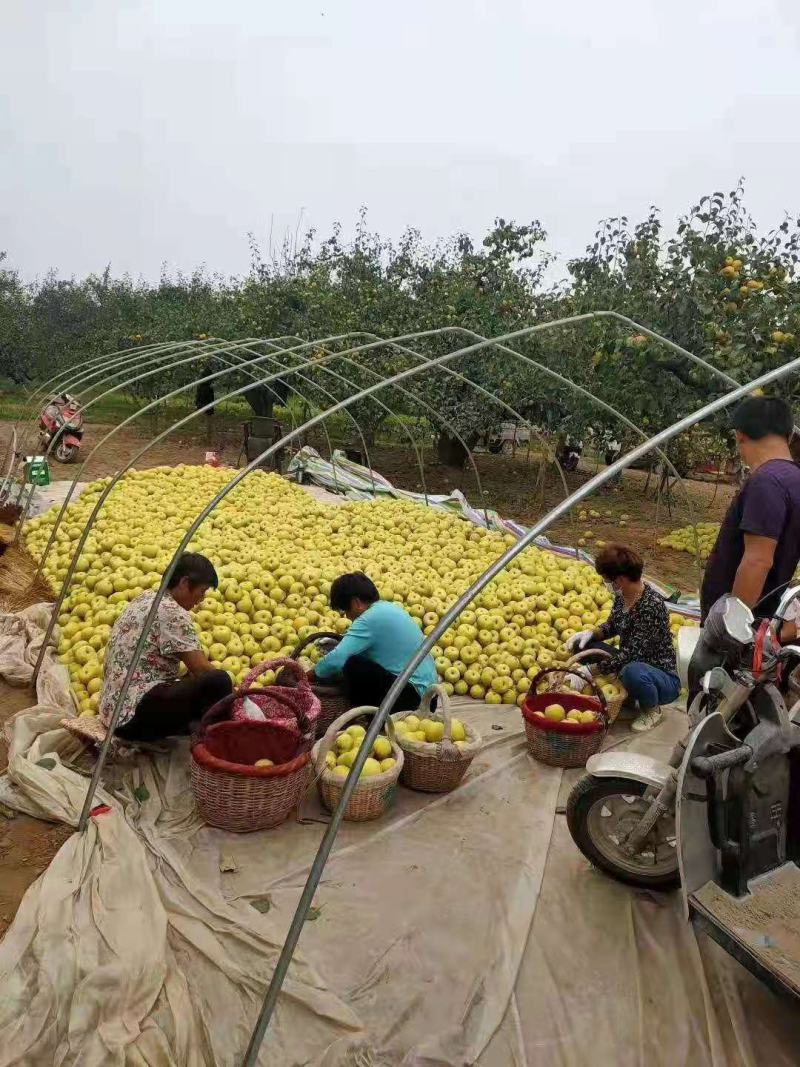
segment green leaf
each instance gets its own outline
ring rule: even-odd
[[[272,906],[271,896],[268,895],[251,900],[251,906],[260,913],[265,914],[269,912]]]
[[[312,905],[309,909],[306,917],[306,921],[316,921],[319,917],[323,909],[324,905],[316,906]]]
[[[52,770],[56,765],[56,760],[50,757],[44,757],[36,762],[36,765],[43,768],[48,770]]]
[[[141,803],[142,803],[150,798],[150,794],[146,786],[140,785],[133,790],[133,796]]]

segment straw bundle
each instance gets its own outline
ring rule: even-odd
[[[32,556],[21,546],[13,544],[14,532],[10,526],[0,523],[0,608],[6,611],[18,611],[33,604],[44,602],[53,603],[55,598],[49,585],[40,577],[34,581],[37,565]]]

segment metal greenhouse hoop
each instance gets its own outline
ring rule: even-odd
[[[204,354],[203,358],[216,359],[224,363],[227,369],[205,377],[193,380],[154,400],[143,408],[133,413],[110,430],[95,446],[81,466],[66,494],[54,523],[51,534],[39,560],[33,581],[39,576],[55,540],[60,526],[83,471],[99,449],[118,431],[167,400],[200,384],[223,376],[227,373],[246,373],[252,380],[250,385],[227,394],[192,412],[168,427],[149,442],[137,455],[137,459],[153,445],[196,417],[208,411],[222,401],[257,388],[266,388],[280,400],[278,392],[269,385],[269,381],[281,379],[282,373],[264,379],[253,375],[248,368],[253,364],[269,358],[273,363],[278,362],[271,353],[264,354],[253,360],[238,364],[231,363],[216,352]],[[57,602],[56,616],[67,594],[69,583],[74,573],[73,567],[62,585]],[[39,657],[34,673],[34,681],[38,674],[43,657]],[[117,484],[120,477],[120,472],[111,480],[110,488]],[[332,446],[326,428],[324,430],[331,452]],[[75,565],[80,554],[78,549],[72,561]],[[298,389],[293,390],[305,400],[304,395]],[[281,372],[292,369],[281,366]],[[49,627],[48,641],[53,632]],[[130,469],[130,463],[122,471]],[[86,541],[81,541],[80,549]],[[91,522],[86,533],[91,529]]]
[[[39,575],[55,540],[59,528],[84,469],[96,453],[116,432],[165,401],[200,384],[223,376],[226,372],[220,371],[215,374],[195,379],[163,396],[156,398],[143,408],[133,413],[109,431],[95,446],[79,469],[65,497],[55,521],[51,535],[39,561],[35,576]],[[257,359],[234,364],[230,362],[220,355],[218,349],[203,353],[203,358],[215,359],[224,363],[231,373],[239,372],[248,374],[254,381],[252,388],[261,386],[269,390],[280,400],[279,393],[269,385],[270,381],[282,379],[284,371],[288,377],[295,372],[296,368],[281,364],[272,353],[259,354]],[[251,343],[268,344],[278,352],[286,351],[273,344],[272,340],[229,342],[219,340],[218,344],[229,354],[238,356],[238,350],[252,352]],[[265,378],[256,378],[248,368],[269,359],[273,363],[277,363],[281,373]],[[149,443],[148,447],[188,422],[191,418],[183,418],[168,428]],[[216,404],[232,396],[239,395],[242,390],[237,390],[193,412],[190,417],[204,413]],[[352,419],[363,445],[368,460],[369,454],[361,429],[356,420]],[[316,383],[310,382],[306,376],[297,375],[334,400],[334,396]],[[304,394],[296,388],[288,386],[304,400]],[[349,384],[354,384],[341,375],[334,375]],[[301,342],[303,348],[316,342]],[[376,400],[393,415],[392,409]],[[325,431],[331,453],[332,449],[329,437]],[[375,483],[373,478],[373,492]],[[144,453],[140,452],[137,457]]]
[[[77,375],[66,379],[59,385],[58,392],[77,391],[78,400],[85,390],[99,384],[109,377],[124,370],[137,362],[141,365],[151,365],[157,362],[164,362],[182,350],[196,350],[210,342],[185,341],[183,342],[171,342],[151,347],[145,352],[126,353],[122,358],[114,358],[98,359],[89,370],[84,363],[77,370]],[[26,404],[27,411],[24,421],[31,427],[35,427],[35,420],[38,414],[35,407],[30,407]]]
[[[290,962],[311,898],[333,844],[343,811],[371,744],[410,674],[444,631],[478,592],[515,557],[559,517],[614,475],[657,446],[670,440],[679,433],[745,395],[754,388],[785,376],[800,365],[797,359],[714,401],[646,441],[590,480],[536,523],[526,535],[499,558],[448,611],[393,686],[370,727],[348,783],[320,846],[276,968],[247,1052],[246,1064],[253,1065]],[[404,370],[339,402],[287,434],[248,465],[207,505],[191,526],[165,573],[142,632],[115,708],[109,730],[87,792],[79,826],[85,829],[93,794],[100,779],[104,762],[122,702],[154,617],[178,558],[198,528],[222,499],[254,469],[286,442],[339,410],[382,389],[423,372],[430,364],[434,366],[503,341],[571,323],[586,321],[607,313],[588,313],[531,327],[447,353],[424,364]],[[286,370],[273,377],[285,377]]]
[[[130,422],[134,418],[150,410],[169,397],[206,381],[210,381],[228,371],[221,371],[194,381],[163,397],[158,398],[118,424],[110,433],[114,433]],[[143,372],[116,384],[90,400],[82,410],[86,410],[93,405],[119,389],[159,373],[162,368],[158,367]],[[16,537],[19,537],[29,509],[32,497],[29,497],[21,514],[17,521]],[[174,363],[173,366],[181,366],[199,359],[208,358],[209,352],[191,355]],[[226,343],[225,347],[220,345],[218,350],[228,354],[237,348],[236,343]],[[83,463],[78,473],[82,471],[96,451],[97,445]],[[268,381],[276,380],[282,376],[280,374],[271,376]],[[49,456],[53,443],[52,441],[45,454]],[[308,347],[309,343],[300,347]],[[269,358],[265,355],[263,359]]]
[[[69,570],[61,589],[57,606],[53,613],[50,625],[37,662],[33,678],[37,677],[43,660],[44,650],[49,642],[61,604],[63,604],[70,583],[74,575],[75,569],[79,556],[92,522],[97,512],[95,512],[92,517],[85,533],[72,559]],[[174,395],[178,393],[194,387],[202,382],[215,379],[226,373],[224,370],[200,379],[197,379],[185,386],[179,388],[171,393],[157,399],[113,429],[103,440],[104,441],[115,432],[134,418]],[[582,392],[586,392],[580,387],[540,364],[528,357],[512,349],[507,349],[508,353],[516,358],[521,359],[556,378],[569,387]],[[329,359],[340,358],[346,359],[348,351],[356,352],[368,348],[377,347],[384,344],[390,345],[394,347],[399,347],[396,342],[402,338],[388,340],[361,332],[358,336],[368,336],[377,337],[373,343],[363,346],[359,346],[355,348],[342,353],[334,352],[330,352]],[[51,547],[54,540],[58,525],[63,517],[80,474],[78,473],[63,504],[50,538],[40,561],[40,568]],[[254,383],[250,388],[256,387],[256,385],[268,386],[269,381],[282,377],[283,374],[289,376],[295,373],[299,370],[310,365],[318,365],[323,361],[315,360],[311,360],[301,365],[301,367],[283,367],[282,372],[265,379],[261,379]],[[250,350],[246,347],[254,342],[248,341],[223,345],[219,345],[216,351],[217,355],[220,349],[227,352],[235,351],[237,349],[241,349]],[[515,332],[512,336],[523,336],[531,332],[535,332],[560,323],[544,323],[537,326],[528,328],[524,330]],[[228,370],[240,369],[242,370],[255,363],[259,362],[272,357],[268,354],[257,359],[232,366],[228,365]],[[454,331],[480,337],[480,335],[476,335],[471,331],[463,330],[459,328],[442,328],[441,330],[429,331],[424,332],[427,335]],[[493,339],[481,338],[478,348],[494,345],[502,349],[507,348],[499,343],[503,339]],[[326,342],[303,342],[294,348],[280,350],[283,352],[292,352],[299,348],[306,348],[310,346],[318,346]],[[406,350],[408,354],[422,360],[424,364],[416,369],[420,369],[430,363],[431,359],[411,350]],[[160,440],[169,433],[174,431],[176,427],[184,424],[188,419],[183,419],[166,430],[164,434],[160,435],[154,440]],[[393,385],[396,380],[405,376],[411,376],[404,373],[400,375],[395,375],[393,379],[387,380],[384,384]],[[496,399],[493,394],[489,393],[481,387],[465,378],[465,381],[487,393],[492,399]],[[582,321],[595,316],[582,316],[576,319],[575,317],[564,321]],[[321,419],[324,420],[330,412],[324,413],[323,411],[319,419],[311,420],[310,424],[314,424]],[[616,414],[625,421],[628,422],[620,413],[616,413],[614,409],[600,401],[601,404]],[[81,468],[81,471],[92,457],[99,446],[99,444],[89,456]],[[202,408],[192,413],[191,417],[201,414],[207,408]],[[380,384],[366,391],[363,395],[371,394],[375,389],[380,388]],[[137,458],[155,442],[151,441],[149,445],[141,452],[137,454]],[[509,408],[515,416],[521,418],[523,422],[528,421],[523,419],[513,409]],[[343,402],[343,405],[338,405],[332,410],[338,410],[343,406],[346,408],[347,404]],[[474,345],[465,351],[472,351],[476,349]],[[214,355],[213,351],[212,353],[203,353],[204,356],[209,355]],[[367,371],[374,375],[378,373],[371,370]],[[362,370],[366,370],[358,364],[354,364]],[[296,436],[294,429],[290,437]],[[355,363],[355,361],[347,359],[348,362]],[[115,484],[119,477],[119,474],[113,483]],[[303,426],[297,432],[302,432]],[[635,427],[634,427],[638,433],[642,433]],[[401,339],[406,339],[408,335],[406,335]],[[273,357],[273,362],[278,362]],[[459,378],[464,378],[459,373]],[[106,498],[107,494],[103,497],[103,501]],[[440,361],[444,357],[438,357]],[[604,313],[597,313],[600,315],[606,314]],[[282,444],[284,438],[278,445]],[[20,529],[22,524],[22,519],[20,523]],[[181,362],[188,362],[187,359]],[[353,335],[343,335],[346,337]],[[130,465],[125,469],[130,469]],[[456,352],[450,355],[456,355]],[[271,344],[271,342],[262,342],[267,343]],[[488,525],[488,514],[487,517],[486,515]],[[231,395],[237,395],[233,393]]]
[[[38,676],[61,609],[68,593],[82,552],[100,509],[120,479],[149,448],[192,420],[222,401],[260,387],[268,387],[268,382],[289,377],[299,369],[279,364],[279,370],[267,378],[258,378],[250,374],[254,379],[250,384],[236,389],[185,416],[168,427],[145,445],[110,481],[101,494],[74,551],[51,615],[33,672],[34,685]],[[94,448],[82,465],[81,470],[89,463],[94,455],[113,434],[142,414],[175,395],[210,380],[215,380],[224,375],[226,371],[220,371],[193,381],[155,400],[113,428]],[[39,561],[38,575],[55,540],[57,532],[80,476],[80,470],[67,494],[54,524],[50,537]],[[226,366],[228,372],[249,372],[248,368],[267,359],[278,362],[274,355],[267,353],[247,362]],[[329,413],[323,412],[311,422],[324,421]],[[301,433],[304,427],[293,430],[289,437]],[[244,348],[248,342],[241,342],[237,347]],[[206,358],[216,358],[215,353],[209,353]]]
[[[78,469],[67,492],[56,517],[50,537],[39,560],[33,581],[40,575],[49,553],[55,541],[57,533],[84,469],[95,454],[117,430],[135,419],[138,415],[154,409],[162,401],[169,398],[169,396],[156,398],[147,408],[134,413],[122,423],[114,427],[98,442]],[[203,354],[203,358],[214,359],[228,367],[232,371],[238,371],[249,375],[258,384],[262,385],[281,402],[281,397],[277,390],[253,376],[246,368],[248,364],[238,365],[230,362],[216,350]],[[213,403],[195,412],[198,414],[209,411],[214,405]],[[187,390],[197,385],[199,380],[195,380],[182,387]],[[293,428],[295,424],[293,415],[290,411],[290,418]]]
[[[533,367],[594,403],[620,420],[644,440],[648,439],[645,432],[620,412],[576,383],[530,357],[506,345],[493,342],[495,348]],[[702,572],[693,506],[685,482],[664,451],[656,448],[657,453],[679,481],[686,498],[687,509],[695,536],[695,560],[699,578]],[[508,410],[528,427],[544,443],[544,437],[522,416],[507,405],[494,394],[475,383],[465,375],[450,368],[441,368],[477,389]],[[482,341],[494,340],[471,330],[461,327],[445,327],[438,330],[428,331],[417,336],[444,333],[455,333]],[[431,358],[413,349],[391,342],[393,347],[415,358],[427,360]],[[570,494],[561,465],[554,456],[565,490],[565,497]],[[369,337],[378,336],[365,331],[359,331],[357,335]]]
[[[12,435],[19,431],[20,447],[24,453],[23,445],[29,436],[29,429],[35,429],[34,419],[38,416],[36,410],[41,400],[34,406],[32,401],[37,392],[42,396],[52,394],[55,387],[54,383],[58,383],[58,392],[70,391],[78,381],[82,380],[80,374],[89,367],[96,369],[101,363],[104,369],[114,364],[131,362],[142,354],[139,348],[133,357],[126,355],[133,350],[122,350],[125,356],[123,360],[116,359],[121,353],[112,353],[106,356],[96,357],[77,368],[73,365],[67,371],[63,371],[34,390],[26,400],[20,415],[13,425]],[[170,342],[148,346],[145,355],[154,356],[168,349],[185,348],[198,342]],[[13,468],[13,459],[8,474],[3,483],[2,490],[4,492]],[[10,445],[7,443],[1,466],[5,464]]]
[[[569,500],[559,504],[538,521],[516,544],[510,547],[457,599],[428,636],[393,684],[378,711],[372,718],[344,785],[339,802],[331,817],[310,870],[277,963],[241,1067],[256,1067],[259,1051],[315,893],[350,798],[377,736],[400,693],[414,671],[447,629],[480,592],[567,509],[589,496],[606,481],[652,450],[703,420],[746,396],[754,389],[779,379],[800,368],[800,358],[796,358],[711,402],[648,439],[589,480],[572,494]]]
[[[106,390],[81,405],[81,413],[85,411],[98,401],[103,399],[117,389],[146,377],[150,374],[160,373],[164,368],[161,364],[175,357],[175,350],[171,347],[169,351],[148,356],[143,365],[152,368],[154,363],[159,365],[149,371],[115,385],[114,388]],[[107,382],[111,378],[130,369],[127,365],[136,361],[139,357],[131,357],[125,361],[126,367],[116,366],[109,375],[104,368],[92,375],[99,378],[95,385]],[[20,441],[24,452],[24,444],[30,431],[35,432],[35,424],[32,419],[23,431]],[[184,350],[195,349],[194,355],[185,360],[179,360],[178,364],[189,361],[193,358],[201,358],[204,353],[198,354],[194,343],[178,346]],[[49,457],[57,442],[57,437],[54,437],[45,451],[45,458]],[[17,520],[18,531],[27,514],[30,503],[30,498],[26,503],[21,520]]]
[[[231,480],[202,510],[190,526],[164,574],[161,585],[153,601],[114,707],[107,735],[103,743],[88,789],[79,824],[81,830],[85,829],[93,796],[99,781],[121,708],[143,650],[150,628],[178,559],[202,523],[221,501],[249,474],[286,442],[331,414],[388,386],[415,376],[430,366],[437,366],[468,354],[482,350],[498,341],[503,342],[573,323],[590,321],[605,314],[601,312],[576,315],[520,329],[491,340],[485,340],[433,358],[429,362],[398,372],[386,381],[367,387],[351,397],[337,403],[332,409],[311,419],[273,445],[234,476]],[[357,351],[368,350],[385,342],[381,341],[357,347]],[[557,510],[558,514],[570,510],[563,501]],[[587,494],[581,489],[572,498],[581,499]],[[390,340],[407,340],[408,336],[404,335]],[[661,436],[657,434],[656,443],[661,444]],[[526,543],[531,539],[527,534]],[[306,364],[297,369],[305,369]],[[606,470],[616,470],[613,466]]]

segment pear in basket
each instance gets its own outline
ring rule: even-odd
[[[458,718],[451,718],[451,738],[454,743],[463,742],[466,740],[466,732],[463,724]]]

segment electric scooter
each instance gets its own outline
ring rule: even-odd
[[[800,654],[800,646],[781,646],[778,638],[789,604],[800,597],[800,586],[786,591],[773,620],[762,622],[754,633],[751,610],[735,597],[726,596],[713,606],[703,629],[689,628],[679,631],[679,668],[684,684],[700,690],[689,708],[690,733],[676,745],[668,765],[641,754],[614,750],[594,756],[587,763],[587,775],[574,787],[567,806],[568,825],[575,843],[592,863],[621,881],[654,890],[680,887],[687,919],[708,934],[776,992],[800,1000],[800,700],[789,711],[782,690],[787,688],[784,676]]]
[[[55,439],[54,456],[59,462],[68,463],[75,459],[80,449],[83,435],[83,417],[78,400],[66,392],[51,399],[41,412],[39,419],[39,447],[44,452]]]

